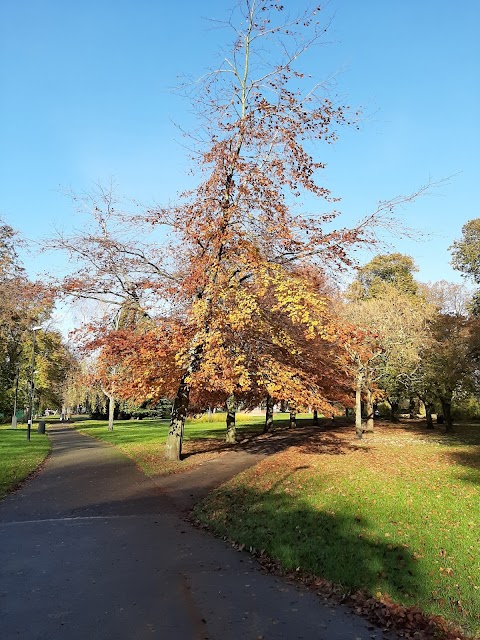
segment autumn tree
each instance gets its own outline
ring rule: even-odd
[[[196,168],[205,176],[197,188],[185,194],[178,206],[152,209],[146,218],[150,223],[170,225],[175,233],[179,270],[185,274],[179,296],[192,302],[187,321],[195,328],[192,339],[178,359],[183,372],[174,401],[171,426],[165,452],[169,459],[179,459],[184,420],[188,409],[192,377],[200,368],[212,330],[212,320],[223,313],[224,292],[233,287],[240,289],[245,282],[254,281],[257,287],[269,286],[278,300],[286,289],[294,295],[291,277],[292,267],[317,263],[328,269],[350,262],[349,247],[361,241],[374,239],[373,226],[377,231],[398,201],[380,204],[377,211],[352,229],[335,229],[330,225],[337,215],[332,194],[318,182],[318,174],[326,165],[313,156],[318,142],[330,144],[336,140],[338,126],[351,123],[356,117],[345,106],[322,93],[322,87],[299,68],[299,61],[324,37],[325,27],[319,22],[320,8],[301,10],[295,18],[285,17],[285,6],[261,0],[242,0],[226,26],[234,31],[234,43],[222,66],[206,76],[193,100],[200,116],[201,130],[195,133],[201,139]],[[290,319],[302,318],[294,303],[290,312]],[[313,199],[313,211],[306,211],[300,204]]]
[[[62,406],[63,394],[65,380],[74,364],[74,357],[66,345],[60,332],[53,330],[40,329],[36,333],[35,382],[35,395],[39,412],[43,413],[47,408],[58,408]],[[27,342],[24,356],[29,359],[32,347]]]
[[[17,249],[22,243],[16,231],[8,225],[0,221],[0,410],[6,414],[11,413],[14,403],[14,396],[18,394],[18,407],[24,402],[27,394],[27,386],[31,376],[31,366],[30,361],[32,328],[46,321],[50,316],[52,308],[52,292],[41,283],[30,280],[21,264]]]
[[[233,396],[248,406],[256,406],[267,397],[267,409],[271,413],[274,398],[287,402],[292,408],[303,409],[313,407],[323,412],[334,412],[333,403],[344,401],[348,385],[343,358],[344,352],[340,344],[343,339],[343,329],[334,313],[317,276],[313,281],[310,272],[300,271],[285,281],[292,289],[285,289],[280,297],[275,286],[258,290],[253,279],[245,282],[237,292],[241,299],[233,298],[228,315],[214,317],[202,361],[191,380],[193,392],[198,388],[224,393],[231,404]],[[232,409],[230,435],[234,435]],[[291,317],[295,313],[302,317]]]
[[[167,261],[164,255],[159,253],[157,244],[148,242],[148,231],[143,227],[141,237],[137,228],[125,222],[125,203],[117,192],[115,185],[111,184],[97,184],[90,192],[79,194],[69,193],[81,220],[81,228],[69,234],[59,230],[52,238],[45,240],[45,251],[62,251],[68,255],[71,268],[69,275],[51,282],[59,294],[75,300],[92,300],[99,303],[102,313],[117,317],[123,316],[127,313],[134,313],[146,316],[153,315],[165,299],[165,291],[169,282],[176,279],[163,265]]]
[[[434,402],[440,403],[447,431],[453,430],[452,404],[456,398],[475,390],[478,366],[479,343],[478,318],[469,314],[470,304],[468,294],[462,285],[441,281],[423,286],[423,294],[435,308],[436,312],[431,321],[431,344],[424,354],[422,365],[421,387],[426,397],[427,421],[432,425],[428,415],[432,411]]]
[[[104,300],[118,306],[142,293],[142,309],[147,301],[150,317],[163,315],[150,312],[153,299],[180,320],[185,341],[174,358],[178,375],[165,456],[175,461],[180,458],[184,425],[195,380],[218,353],[219,359],[225,353],[215,345],[223,343],[223,333],[232,319],[248,317],[249,307],[267,291],[273,306],[280,308],[285,319],[311,340],[322,340],[326,329],[320,312],[313,321],[304,287],[298,287],[298,271],[312,267],[329,271],[351,263],[350,248],[364,241],[373,242],[380,228],[390,223],[393,208],[413,196],[380,203],[375,211],[353,228],[334,228],[336,198],[318,180],[325,165],[317,156],[317,143],[333,144],[340,126],[352,124],[357,116],[339,101],[323,92],[323,85],[300,69],[299,61],[323,41],[325,31],[320,8],[300,9],[296,16],[288,16],[284,6],[262,0],[241,0],[225,25],[233,34],[234,42],[222,65],[197,83],[189,94],[200,119],[195,135],[195,172],[201,176],[199,186],[183,194],[177,205],[166,207],[155,206],[134,216],[118,210],[108,191],[100,194],[101,204],[92,207],[102,232],[90,238],[81,233],[78,242],[67,239],[62,245],[85,266],[65,285],[70,294]],[[137,237],[159,227],[169,231],[167,243],[141,244]],[[130,226],[129,243],[110,232],[109,221]],[[255,348],[254,343],[242,345],[239,353]],[[292,379],[299,389],[303,382],[301,377]]]
[[[123,203],[113,184],[104,185],[98,184],[91,192],[82,194],[69,194],[76,206],[79,214],[84,216],[84,223],[81,229],[70,234],[59,232],[45,244],[48,250],[62,250],[68,254],[74,270],[65,277],[52,283],[62,296],[75,300],[92,300],[100,307],[97,320],[86,324],[81,336],[77,333],[77,339],[83,345],[84,353],[95,353],[96,368],[90,362],[89,384],[101,390],[108,399],[108,428],[112,431],[115,405],[119,398],[120,371],[127,371],[116,355],[117,332],[135,332],[138,325],[157,315],[165,303],[169,284],[176,279],[164,267],[165,258],[155,245],[149,244],[128,224],[124,223],[125,214],[122,208]]]
[[[362,331],[367,345],[357,344],[357,405],[359,388],[364,390],[367,402],[367,421],[373,423],[373,412],[372,391],[375,386],[388,401],[392,410],[392,419],[396,419],[400,398],[416,395],[423,355],[430,343],[429,323],[435,309],[425,302],[424,298],[417,295],[418,286],[411,274],[416,268],[412,258],[398,254],[391,254],[377,257],[360,269],[358,278],[350,288],[348,295],[350,300],[345,309],[346,317]],[[358,380],[362,376],[362,385]]]

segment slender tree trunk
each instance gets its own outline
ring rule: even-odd
[[[366,409],[366,432],[373,433],[374,429],[374,406],[373,402],[371,389],[367,386],[366,393],[366,401],[365,405]]]
[[[441,398],[442,409],[444,417],[445,423],[445,428],[446,432],[453,432],[454,430],[453,426],[453,422],[451,410],[451,399],[447,398]]]
[[[115,399],[112,395],[108,395],[109,404],[108,409],[108,429],[109,431],[113,431],[114,427],[114,419],[115,403]],[[67,414],[67,421],[68,419],[68,412]]]
[[[187,373],[182,377],[172,408],[170,427],[167,437],[165,449],[165,459],[172,461],[181,461],[181,455],[185,420],[187,413],[189,401],[190,388],[186,381]]]
[[[226,419],[226,442],[230,444],[236,444],[236,397],[232,392],[226,401],[227,412]]]
[[[289,428],[296,428],[297,424],[296,423],[296,411],[294,410],[290,410],[289,419]]]
[[[273,404],[274,406],[273,400],[270,395],[266,395],[266,418],[263,430],[263,433],[267,433],[272,428],[273,424]]]
[[[363,382],[363,373],[360,368],[357,373],[355,392],[355,423],[356,439],[362,439],[363,435],[362,422],[362,416],[361,409],[362,405],[361,400],[361,394]]]
[[[313,423],[314,425],[318,425],[319,423],[318,415],[318,411],[316,410],[314,410],[313,413]]]

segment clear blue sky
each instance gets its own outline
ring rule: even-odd
[[[187,185],[187,155],[172,119],[188,128],[191,122],[188,104],[169,91],[182,73],[197,76],[214,64],[219,45],[229,41],[229,33],[211,29],[205,18],[223,18],[231,0],[214,0],[173,2],[166,0],[1,0],[0,11],[0,215],[29,238],[47,235],[55,225],[74,225],[74,212],[68,200],[57,191],[61,188],[88,189],[92,183],[114,177],[122,194],[148,202],[168,202]],[[338,93],[368,114],[359,132],[345,131],[333,150],[319,149],[318,158],[329,161],[323,180],[342,200],[340,207],[349,222],[373,210],[377,201],[408,193],[429,180],[453,176],[449,183],[401,212],[406,224],[430,231],[417,243],[393,239],[395,249],[414,256],[419,266],[421,280],[460,280],[449,264],[448,247],[469,218],[479,217],[480,78],[479,0],[330,0],[324,13],[334,18],[327,38],[332,44],[317,50],[319,77],[336,73]],[[26,259],[30,271],[46,269],[45,258]],[[285,6],[302,7],[302,0],[285,0]]]

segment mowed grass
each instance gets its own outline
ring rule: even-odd
[[[181,463],[167,461],[164,457],[164,447],[169,428],[169,420],[135,420],[115,421],[113,432],[109,432],[105,421],[82,420],[74,422],[75,428],[81,432],[116,446],[135,461],[138,466],[148,475],[164,475],[180,472],[223,454],[231,448],[225,444],[225,413],[214,413],[211,417],[206,416],[186,420],[183,448],[183,459]],[[236,421],[237,425],[237,435],[239,439],[248,434],[261,430],[265,416],[238,413]],[[275,424],[284,424],[289,414],[275,414]]]
[[[47,436],[38,434],[35,427],[31,433],[31,440],[27,441],[26,427],[20,424],[16,430],[4,426],[0,426],[0,499],[15,488],[26,478],[41,465],[49,453],[51,446]]]
[[[292,447],[263,461],[213,492],[196,511],[196,516],[218,533],[249,547],[263,550],[286,569],[303,570],[353,590],[365,590],[374,596],[387,595],[404,606],[416,605],[426,613],[440,615],[479,638],[480,627],[480,427],[476,425],[458,427],[451,437],[437,430],[433,433],[408,425],[395,427],[384,425],[371,439],[355,442],[351,427],[309,436],[303,445]]]

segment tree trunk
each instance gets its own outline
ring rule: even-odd
[[[227,412],[226,419],[226,442],[230,444],[236,444],[236,397],[232,392],[226,401]]]
[[[314,425],[318,425],[319,423],[318,415],[318,411],[316,410],[314,410],[313,413],[313,423]]]
[[[274,406],[273,400],[270,395],[267,395],[266,400],[266,418],[263,430],[263,433],[267,433],[271,429],[273,425],[273,404]]]
[[[374,429],[374,407],[371,390],[368,386],[366,392],[366,401],[365,405],[366,409],[366,432],[373,433]]]
[[[114,418],[115,404],[115,400],[113,396],[112,395],[108,395],[109,404],[108,409],[108,429],[109,431],[113,431],[114,427]],[[66,418],[68,422],[68,413],[66,413]]]
[[[172,461],[180,461],[181,457],[185,418],[186,418],[189,401],[190,388],[186,381],[187,375],[185,373],[181,380],[173,405],[172,409],[170,427],[166,441],[165,452],[165,459]]]
[[[447,398],[441,398],[442,409],[444,417],[445,423],[445,428],[446,432],[453,432],[454,430],[453,426],[453,422],[451,410],[451,399]]]
[[[434,426],[432,417],[432,413],[434,408],[433,403],[429,402],[424,402],[426,415],[427,428],[430,429],[434,429]]]
[[[415,417],[415,398],[411,397],[410,396],[409,403],[409,417],[410,419],[414,419]]]
[[[399,403],[396,401],[388,400],[389,403],[391,408],[390,411],[390,418],[392,422],[398,422],[398,417]]]
[[[363,373],[360,368],[357,373],[356,385],[355,390],[355,423],[356,439],[362,439],[363,435],[362,425],[361,402],[361,395],[363,380]]]
[[[292,410],[290,410],[289,419],[289,428],[294,428],[297,426],[296,421],[296,411]]]
[[[181,461],[181,456],[185,421],[189,404],[190,386],[187,381],[191,374],[198,370],[201,362],[204,346],[202,342],[191,349],[191,361],[186,371],[182,376],[172,407],[170,427],[167,437],[165,449],[165,459],[172,461]]]

